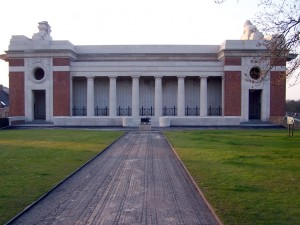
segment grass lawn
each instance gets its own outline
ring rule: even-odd
[[[167,137],[209,201],[212,205],[223,222],[227,225],[239,224],[288,225],[300,224],[300,134],[295,133],[293,137],[288,137],[286,130],[205,130],[201,131],[187,131],[165,132]]]
[[[52,187],[74,171],[102,150],[117,138],[123,134],[123,132],[116,132],[85,130],[0,130],[0,224],[3,224],[50,189]]]

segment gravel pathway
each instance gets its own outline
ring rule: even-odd
[[[162,134],[158,132],[143,132],[133,131],[128,133],[96,158],[56,188],[48,195],[19,217],[9,224],[36,224],[40,225],[47,224],[61,224],[65,225],[84,224],[163,224],[199,224],[212,225],[218,223],[193,184]]]

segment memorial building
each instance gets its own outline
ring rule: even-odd
[[[267,49],[257,43],[264,37],[248,20],[245,24],[242,40],[227,40],[219,45],[73,45],[70,41],[58,40],[52,40],[50,25],[45,21],[39,23],[37,32],[31,38],[21,35],[13,35],[10,41],[9,48],[1,58],[9,63],[10,115],[11,124],[42,121],[59,126],[113,126],[134,127],[138,126],[142,118],[147,117],[151,118],[151,125],[159,127],[180,126],[226,126],[237,125],[254,119],[269,122],[285,116],[285,81],[277,82],[280,76],[286,69],[286,59],[267,73],[267,79],[261,81],[260,77],[263,67],[252,59]]]

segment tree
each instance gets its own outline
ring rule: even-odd
[[[289,112],[300,113],[300,100],[297,101],[293,100],[287,100],[286,103],[286,111]]]
[[[262,77],[264,79],[264,74],[268,74],[274,67],[285,64],[287,59],[287,71],[281,76],[285,79],[294,78],[294,84],[300,82],[300,16],[300,0],[283,0],[279,1],[273,0],[260,0],[258,5],[262,10],[255,16],[254,23],[260,31],[264,34],[265,38],[258,44],[266,47],[267,51],[254,59],[259,63],[263,64],[267,61],[271,59],[271,63],[267,63],[268,67],[264,69],[264,73]],[[227,0],[213,0],[217,3],[220,4]]]

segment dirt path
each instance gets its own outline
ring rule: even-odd
[[[163,136],[160,132],[129,132],[98,157],[59,186],[41,201],[10,224],[36,224],[40,225],[47,224],[61,224],[65,225],[84,224],[169,224],[203,224],[207,225],[218,224],[194,186]]]

